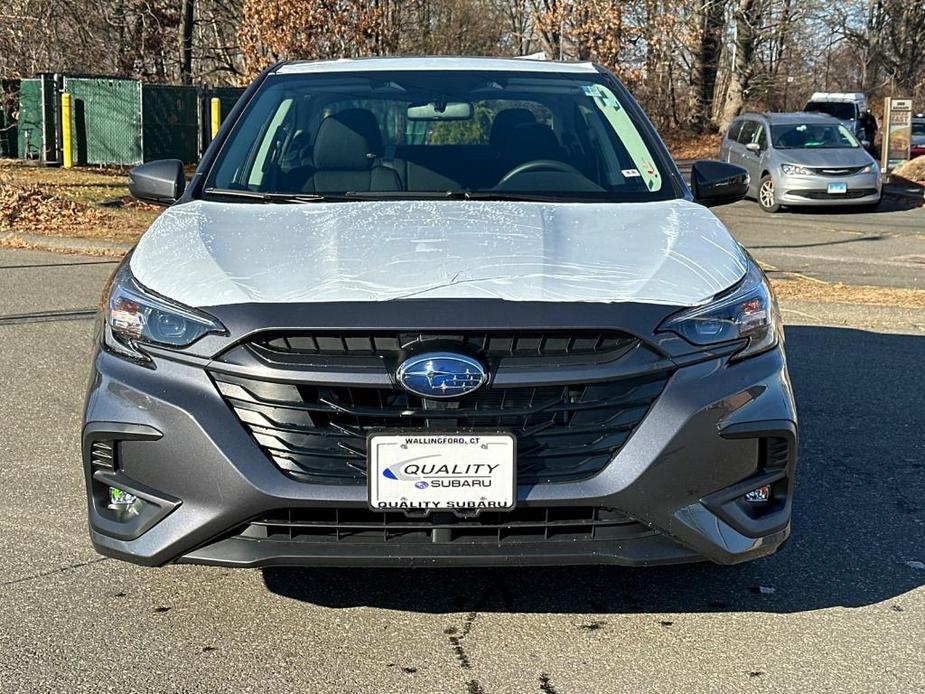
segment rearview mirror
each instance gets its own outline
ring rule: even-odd
[[[153,161],[133,168],[129,171],[129,191],[133,198],[143,201],[163,205],[168,205],[176,201],[184,192],[186,184],[182,161],[175,159],[166,159]]]
[[[472,118],[473,114],[472,104],[467,102],[455,102],[437,103],[433,102],[426,104],[407,107],[407,120],[412,121],[438,121],[467,120]]]
[[[749,151],[757,153],[761,151],[761,146],[759,143],[751,142],[745,145],[746,149]]]
[[[743,168],[726,162],[711,160],[703,160],[694,162],[691,172],[691,188],[695,201],[705,206],[710,207],[732,203],[744,198],[748,191],[749,181],[749,173]]]

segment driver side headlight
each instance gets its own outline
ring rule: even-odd
[[[659,327],[659,331],[672,331],[694,345],[705,346],[739,340],[747,340],[742,349],[734,354],[733,359],[741,359],[770,350],[777,345],[782,327],[777,303],[767,279],[755,262],[749,259],[747,274],[731,292],[705,305],[687,309],[670,317]]]
[[[206,314],[155,295],[134,280],[127,260],[114,276],[104,308],[103,345],[107,350],[138,361],[151,362],[150,357],[143,351],[143,345],[148,344],[177,349],[188,347],[208,333],[224,333],[225,329],[219,321]]]
[[[781,169],[785,175],[814,175],[815,172],[811,169],[804,166],[792,164],[782,164]]]

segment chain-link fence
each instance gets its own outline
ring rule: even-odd
[[[60,124],[60,94],[67,91],[72,97],[71,133],[74,162],[81,165],[133,165],[161,158],[176,158],[188,163],[196,163],[211,139],[209,99],[219,97],[222,117],[228,114],[244,89],[227,87],[219,88],[145,84],[137,80],[92,76],[42,75],[35,79],[18,81],[18,105],[4,116],[17,134],[14,147],[0,145],[0,156],[13,156],[23,159],[36,159],[51,163],[61,161],[62,131]],[[0,136],[3,132],[4,120],[0,120]]]

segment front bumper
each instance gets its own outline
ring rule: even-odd
[[[592,478],[576,482],[519,486],[518,509],[563,509],[576,506],[615,509],[634,520],[635,530],[614,537],[570,536],[509,543],[453,541],[437,532],[425,543],[391,543],[382,539],[353,542],[300,542],[252,537],[248,523],[284,509],[366,510],[366,487],[302,483],[286,476],[271,463],[219,395],[203,365],[154,357],[156,369],[142,367],[97,350],[85,412],[84,463],[87,476],[91,540],[100,553],[140,564],[197,563],[237,566],[306,565],[500,565],[604,563],[643,565],[709,560],[726,565],[771,554],[788,538],[796,448],[796,416],[783,350],[779,348],[735,364],[720,356],[677,369],[639,427],[609,465]],[[151,512],[131,528],[113,521],[104,507],[106,485],[118,486],[149,500]],[[778,506],[757,520],[744,511],[740,495],[767,482],[775,485]],[[115,441],[115,470],[101,472],[90,464],[94,441]],[[769,469],[763,451],[768,441],[783,445],[784,452]]]
[[[869,205],[880,200],[882,192],[882,181],[879,173],[859,174],[848,176],[790,175],[778,173],[775,179],[775,188],[777,200],[780,204],[787,206],[822,206]],[[844,183],[847,187],[846,193],[828,193],[829,183]]]

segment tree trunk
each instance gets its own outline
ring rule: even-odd
[[[734,15],[736,36],[733,45],[734,57],[727,94],[719,124],[720,131],[725,132],[735,117],[739,115],[748,97],[753,67],[753,58],[758,35],[758,25],[761,18],[761,9],[760,0],[739,0]]]
[[[193,32],[195,0],[182,0],[179,31],[180,53],[180,78],[181,84],[188,85],[192,84],[192,54]]]
[[[709,129],[712,119],[713,103],[721,44],[720,43],[723,30],[726,0],[697,0],[695,12],[699,35],[699,40],[695,52],[691,75],[691,87],[689,115],[689,125],[694,132],[702,133]]]

